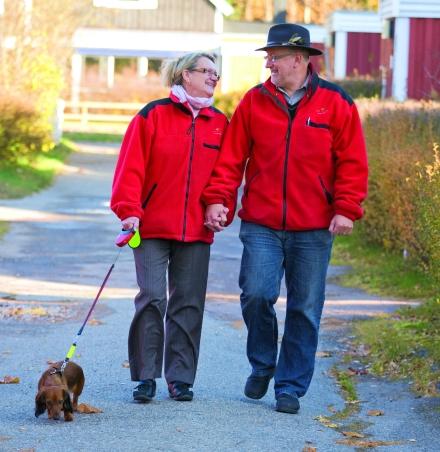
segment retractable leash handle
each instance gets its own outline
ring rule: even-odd
[[[129,228],[131,229],[122,229],[122,230],[117,237],[115,241],[115,243],[118,247],[122,247],[128,244],[131,248],[135,248],[139,246],[141,241],[139,231],[133,228]]]
[[[122,249],[120,249],[113,263],[110,267],[91,306],[87,315],[82,325],[72,343],[61,366],[60,371],[62,373],[75,352],[78,340],[81,335],[102,292],[118,259]],[[141,240],[139,232],[133,228],[127,230],[122,230],[118,235],[115,241],[116,245],[121,248],[127,244],[132,248],[140,246]]]

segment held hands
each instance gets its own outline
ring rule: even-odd
[[[331,221],[329,228],[330,232],[335,235],[351,235],[353,228],[353,221],[346,217],[340,214],[336,214]]]
[[[222,231],[227,220],[227,214],[230,210],[222,204],[212,204],[207,206],[205,213],[205,221],[204,225],[209,229],[214,232],[218,232]]]
[[[124,230],[128,230],[132,228],[136,229],[137,231],[139,228],[139,218],[135,217],[129,217],[121,221],[122,227]]]

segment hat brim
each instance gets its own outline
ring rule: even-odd
[[[310,55],[319,56],[317,55],[321,55],[324,53],[322,51],[316,48],[304,46],[297,45],[289,43],[284,44],[280,43],[273,43],[257,49],[254,50],[257,51],[264,51],[271,48],[280,48],[301,49],[306,50],[308,51]]]

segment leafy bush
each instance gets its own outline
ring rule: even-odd
[[[236,108],[246,92],[231,92],[229,93],[224,93],[216,95],[214,104],[216,108],[220,110],[230,119]]]
[[[5,165],[17,162],[21,158],[26,157],[30,159],[34,157],[40,152],[51,148],[52,144],[50,134],[50,128],[47,123],[32,105],[23,100],[19,100],[8,95],[0,94],[0,161],[2,165]]]
[[[367,78],[348,78],[341,80],[337,80],[336,83],[341,87],[353,98],[379,98],[381,94],[381,82],[379,79]]]
[[[437,142],[440,138],[440,104],[407,102],[403,104],[377,101],[369,104],[359,105],[364,117],[364,128],[369,156],[370,168],[369,195],[365,203],[366,215],[361,224],[366,240],[379,244],[386,249],[398,251],[413,261],[421,268],[440,280],[440,222],[438,213],[440,209],[440,160]]]

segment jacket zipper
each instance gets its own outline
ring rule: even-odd
[[[330,206],[333,202],[333,197],[331,193],[330,193],[325,185],[321,176],[318,176],[319,181],[322,188],[327,201]]]
[[[188,173],[186,189],[185,198],[184,213],[183,226],[182,237],[182,241],[184,241],[186,232],[187,212],[188,203],[189,199],[189,194],[191,174],[192,166],[192,162],[194,150],[195,136],[195,119],[193,116],[191,125],[186,133],[192,135],[191,144],[190,156],[188,168]]]
[[[157,183],[154,183],[147,195],[143,203],[142,204],[142,208],[145,209],[153,193],[157,186]]]
[[[288,128],[286,136],[286,143],[285,160],[284,164],[283,185],[283,211],[282,228],[284,231],[286,227],[287,207],[287,179],[288,165],[288,161],[290,146],[290,139],[292,126],[293,122],[293,118],[291,118],[288,112]]]

